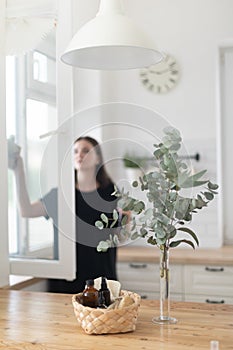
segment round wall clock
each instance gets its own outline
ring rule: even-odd
[[[162,61],[157,64],[144,68],[140,70],[140,78],[144,86],[149,90],[155,93],[165,93],[172,89],[176,85],[179,78],[179,67],[174,57],[170,55],[166,55],[166,56]]]

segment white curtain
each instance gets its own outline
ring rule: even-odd
[[[56,25],[57,9],[57,0],[6,0],[6,34],[5,51],[6,55],[15,55],[24,53],[35,48],[38,44]]]

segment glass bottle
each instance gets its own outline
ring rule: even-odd
[[[98,295],[98,308],[106,309],[107,307],[105,304],[105,299],[103,293],[104,292],[99,292]]]
[[[105,302],[104,304],[107,306],[109,306],[111,303],[110,291],[107,286],[107,282],[105,277],[102,277],[101,280],[101,289],[100,287],[98,294],[99,292],[99,298],[100,296],[104,298]]]
[[[95,287],[94,289],[94,280],[92,279],[90,279],[86,281],[86,286],[83,292],[83,305],[95,308],[98,306],[98,291]]]

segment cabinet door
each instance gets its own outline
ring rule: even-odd
[[[160,288],[159,277],[159,265],[151,263],[138,263],[134,262],[130,263],[119,262],[118,265],[118,277],[123,289],[125,289],[150,293],[159,293]],[[182,293],[182,266],[178,265],[172,265],[170,272],[170,289],[171,293]]]
[[[185,297],[185,301],[193,302],[197,302],[215,304],[233,304],[233,297],[229,297],[216,295],[215,296],[209,295],[196,295],[186,294]]]
[[[192,295],[205,295],[207,299],[212,299],[212,296],[218,296],[221,298],[228,297],[226,296],[232,297],[233,293],[233,267],[227,266],[218,266],[186,265],[185,268],[184,278],[185,286],[185,295],[189,294]]]

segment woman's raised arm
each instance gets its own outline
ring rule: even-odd
[[[31,218],[35,217],[46,216],[47,214],[46,210],[42,202],[39,200],[31,203],[28,193],[26,183],[25,177],[24,166],[23,161],[21,156],[18,156],[17,160],[16,161],[16,166],[11,170],[13,170],[15,174],[16,186],[17,195],[19,207],[22,217],[26,217]]]

